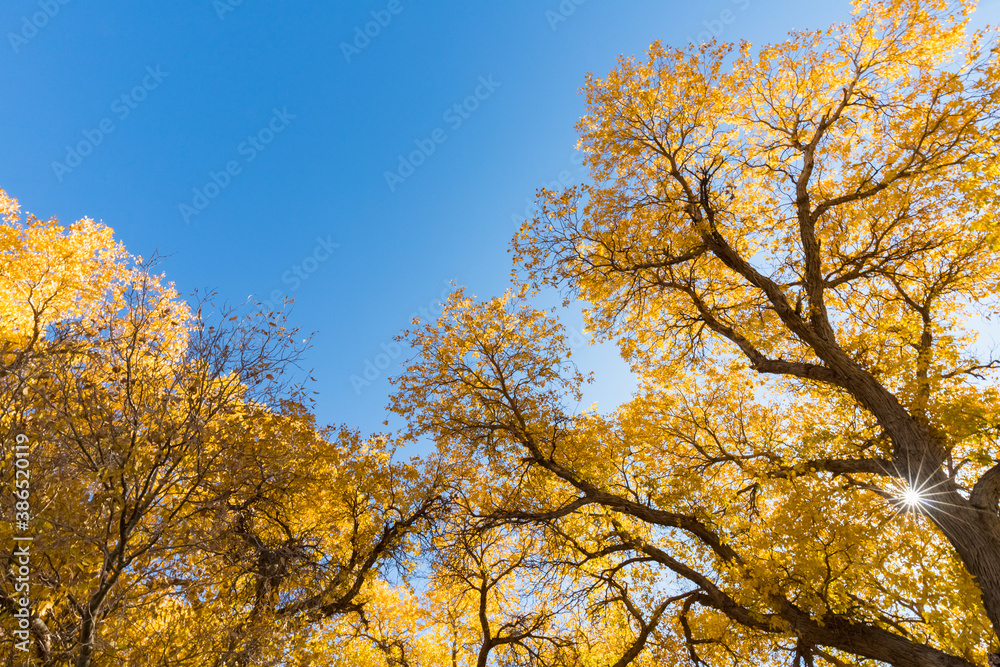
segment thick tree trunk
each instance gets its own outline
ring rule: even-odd
[[[985,510],[973,507],[955,492],[932,496],[925,511],[942,531],[955,549],[967,569],[974,578],[981,592],[981,599],[996,634],[1000,637],[1000,517]]]
[[[815,348],[834,371],[847,381],[841,384],[867,409],[874,415],[893,442],[893,462],[897,469],[895,473],[901,476],[915,489],[924,490],[928,499],[922,509],[943,532],[976,582],[981,592],[981,600],[995,633],[1000,637],[1000,516],[994,503],[992,507],[978,507],[970,500],[960,495],[954,482],[944,472],[942,466],[947,455],[944,443],[904,407],[895,396],[833,343],[825,341]]]

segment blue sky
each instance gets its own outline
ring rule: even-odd
[[[88,216],[110,225],[132,254],[167,256],[161,266],[182,293],[208,289],[229,301],[294,297],[293,324],[314,335],[306,364],[315,368],[319,420],[378,431],[390,389],[387,379],[406,355],[396,353],[391,341],[416,312],[432,312],[452,280],[482,298],[502,293],[509,281],[508,241],[540,186],[584,179],[575,152],[574,125],[585,109],[579,90],[587,73],[605,74],[620,55],[640,54],[655,39],[676,45],[710,36],[759,44],[780,40],[788,30],[819,28],[849,17],[849,2],[805,3],[787,0],[716,0],[691,4],[658,0],[561,0],[450,3],[415,0],[265,2],[261,0],[174,0],[168,3],[67,0],[6,0],[0,7],[0,84],[8,100],[0,107],[0,186],[35,215],[68,221]],[[577,362],[599,378],[587,397],[606,409],[626,398],[631,380],[610,349],[582,349]],[[392,358],[389,368],[369,370],[370,385],[357,382],[380,353]],[[982,2],[978,22],[997,19],[999,2]]]

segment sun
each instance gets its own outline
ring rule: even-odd
[[[906,505],[912,508],[914,508],[924,504],[926,499],[924,495],[919,490],[909,487],[904,489],[899,499]]]

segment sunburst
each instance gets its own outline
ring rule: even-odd
[[[918,489],[906,487],[898,497],[898,500],[903,504],[912,510],[915,510],[926,503],[927,501],[926,495]]]

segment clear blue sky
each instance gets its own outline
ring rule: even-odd
[[[781,39],[789,29],[816,29],[849,16],[847,1],[723,0],[704,2],[561,0],[447,3],[422,0],[313,1],[195,0],[100,2],[80,0],[5,0],[0,7],[0,83],[5,99],[0,109],[0,185],[38,217],[57,216],[65,222],[88,216],[110,225],[132,254],[168,254],[162,266],[183,294],[207,287],[233,303],[252,295],[294,297],[293,324],[315,334],[307,363],[315,368],[319,419],[378,431],[400,354],[365,387],[351,383],[421,308],[432,308],[452,280],[483,298],[503,292],[509,279],[508,240],[538,187],[562,179],[578,182],[583,175],[574,156],[574,125],[584,109],[579,90],[587,73],[606,74],[620,54],[640,54],[656,38],[677,45],[717,32],[723,40],[747,39],[756,45]],[[580,366],[599,375],[588,399],[610,408],[631,391],[630,377],[608,350],[581,350]],[[410,172],[398,158],[420,150],[428,155]],[[979,17],[996,22],[998,2],[982,3]]]

